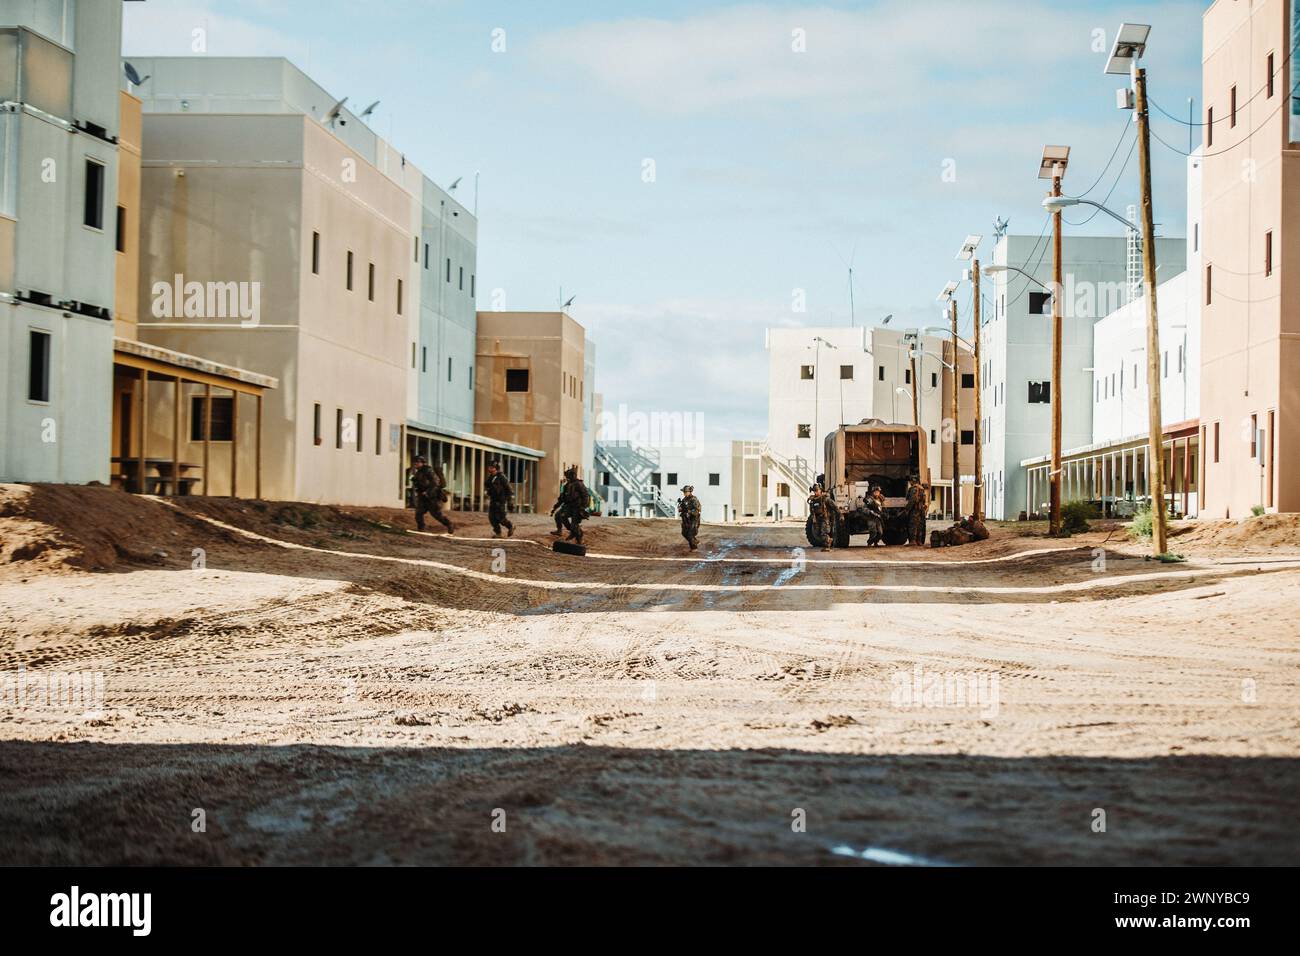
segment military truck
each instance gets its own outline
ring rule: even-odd
[[[880,486],[884,496],[884,539],[887,544],[902,544],[908,540],[907,491],[909,479],[924,480],[928,476],[925,433],[917,426],[886,423],[879,419],[865,419],[857,425],[844,425],[825,437],[825,472],[818,479],[833,500],[833,547],[849,547],[850,536],[869,532],[863,503],[871,487]],[[806,538],[815,547],[822,547],[822,537],[814,527],[810,516],[806,525]]]

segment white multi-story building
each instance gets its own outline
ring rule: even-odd
[[[676,506],[684,487],[691,484],[701,503],[701,518],[708,522],[723,522],[764,515],[766,508],[761,482],[761,443],[754,441],[703,441],[691,444],[646,446],[627,441],[598,442],[596,452],[595,491],[603,498],[606,514],[621,516],[662,517],[677,515]]]
[[[932,497],[937,503],[944,500],[943,486],[950,481],[953,428],[945,428],[951,393],[951,342],[946,337],[918,334],[920,355],[916,363],[916,384],[912,379],[912,360],[903,329],[853,327],[825,328],[770,328],[765,338],[769,357],[768,437],[765,444],[764,475],[768,502],[783,515],[805,517],[808,488],[822,471],[825,437],[843,424],[854,424],[870,418],[907,425],[913,424],[913,391],[918,390],[920,425],[925,431]],[[974,393],[969,354],[963,349],[959,354],[964,375],[959,416],[963,422],[960,439],[971,450],[962,452],[962,474],[967,474],[974,438]]]
[[[1149,428],[1147,365],[1147,301],[1140,288],[1135,297],[1093,324],[1092,403],[1092,427],[1088,441],[1063,447],[1063,501],[1079,498],[1102,503],[1108,508],[1124,500],[1135,506],[1146,494],[1146,457]],[[1186,245],[1185,269],[1157,285],[1163,443],[1166,450],[1166,486],[1177,513],[1197,514],[1198,508],[1202,272],[1201,265],[1201,160],[1199,148],[1187,161],[1187,221],[1190,240]],[[1023,462],[1030,480],[1023,500],[1016,507],[1031,513],[1042,513],[1047,487],[1048,456],[1040,453]]]
[[[0,0],[0,170],[0,362],[0,480],[82,483],[109,479],[116,253],[121,224],[117,208],[121,18],[121,0],[69,4],[61,0]]]
[[[1063,243],[1063,304],[1062,396],[1052,396],[1052,302],[1047,288],[1054,274],[1049,231],[1040,236],[1002,236],[995,247],[991,263],[1015,268],[996,275],[984,291],[990,298],[982,313],[982,402],[986,428],[983,463],[986,515],[991,519],[1015,519],[1023,511],[1035,511],[1037,503],[1026,508],[1027,490],[1023,461],[1051,452],[1052,401],[1062,399],[1062,449],[1087,445],[1093,438],[1094,324],[1129,300],[1134,278],[1128,239],[1121,237],[1066,237]],[[1161,275],[1170,277],[1185,268],[1183,239],[1157,239],[1156,256]]]

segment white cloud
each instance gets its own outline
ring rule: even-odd
[[[306,67],[309,45],[303,40],[224,12],[218,12],[217,4],[203,0],[165,4],[149,3],[129,3],[124,5],[123,30],[123,51],[126,56],[195,56],[195,30],[203,30],[204,54],[211,56],[285,56]]]

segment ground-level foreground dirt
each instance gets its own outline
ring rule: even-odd
[[[494,542],[477,516],[454,538],[406,533],[408,514],[201,499],[169,504],[98,489],[0,488],[0,724],[0,862],[9,863],[921,863],[1295,863],[1300,860],[1299,552],[1198,530],[1187,537],[1187,563],[1149,563],[1121,535],[1103,531],[1064,543],[998,530],[989,543],[943,552],[891,549],[806,552],[796,526],[705,526],[702,553],[686,554],[671,522],[609,520],[593,523],[587,560],[551,555],[545,518],[521,516],[516,539]],[[87,695],[72,707],[50,697],[84,676]]]

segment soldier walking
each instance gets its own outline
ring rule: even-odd
[[[883,493],[879,486],[872,486],[862,506],[866,514],[866,522],[869,530],[868,547],[883,543],[885,518]]]
[[[425,529],[424,515],[429,514],[437,521],[443,525],[449,534],[454,534],[454,525],[442,512],[443,503],[447,498],[445,477],[440,467],[430,466],[424,456],[418,454],[413,460],[413,469],[411,477],[415,508],[415,517],[417,529],[421,531]]]
[[[507,536],[513,537],[514,527],[508,516],[508,508],[513,499],[513,491],[509,481],[501,471],[499,463],[493,460],[487,466],[487,474],[485,489],[489,502],[488,514],[495,538],[500,538],[502,525],[507,529]]]
[[[698,535],[701,517],[701,503],[694,493],[693,485],[687,485],[683,487],[683,496],[678,503],[678,509],[681,522],[681,532],[683,537],[687,542],[690,550],[696,550],[698,546]]]

